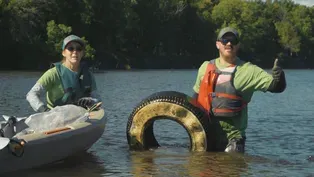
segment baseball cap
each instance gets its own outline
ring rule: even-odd
[[[83,40],[79,37],[75,35],[71,35],[67,36],[64,40],[63,39],[62,50],[64,50],[67,44],[74,41],[79,43],[83,46],[81,47],[85,47],[85,43],[84,40]]]
[[[230,27],[226,27],[222,29],[221,29],[217,37],[217,40],[221,39],[226,33],[233,33],[239,41],[239,33],[234,28]]]

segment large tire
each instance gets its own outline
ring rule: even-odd
[[[144,99],[135,107],[128,120],[127,127],[127,138],[129,146],[131,150],[147,150],[153,148],[157,148],[160,146],[155,137],[153,131],[153,124],[156,119],[169,119],[177,122],[185,128],[190,138],[190,151],[210,151],[213,144],[211,124],[206,113],[195,104],[195,100],[183,93],[172,91],[164,91],[155,93]]]

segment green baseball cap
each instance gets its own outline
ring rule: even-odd
[[[234,34],[237,39],[239,40],[239,33],[234,28],[230,27],[226,27],[222,29],[221,29],[217,37],[217,40],[221,39],[226,33],[230,33]]]
[[[83,48],[85,48],[85,44],[84,40],[83,40],[79,37],[75,35],[71,35],[67,36],[63,41],[62,48],[62,50],[64,50],[67,44],[74,41],[80,43]]]

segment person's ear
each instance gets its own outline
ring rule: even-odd
[[[216,47],[219,51],[219,43],[220,42],[216,41]]]

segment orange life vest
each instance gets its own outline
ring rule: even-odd
[[[205,74],[201,82],[200,87],[198,98],[198,102],[208,114],[212,115],[216,117],[233,117],[241,114],[242,110],[247,104],[243,99],[241,94],[235,88],[233,84],[233,79],[236,68],[236,65],[228,67],[222,70],[218,69],[215,64],[215,60],[211,60],[207,67]]]

